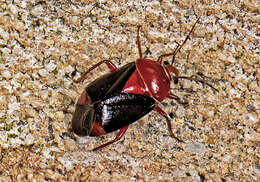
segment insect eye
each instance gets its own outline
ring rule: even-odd
[[[173,77],[174,84],[178,84],[178,78],[174,76]]]
[[[163,62],[164,66],[166,66],[170,63],[167,61],[165,61]]]

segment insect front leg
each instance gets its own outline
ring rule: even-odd
[[[101,146],[94,148],[93,151],[95,151],[105,147],[109,145],[114,143],[119,140],[123,137],[128,128],[128,126],[129,125],[125,126],[119,130],[119,132],[117,134],[115,139],[106,143],[101,145]]]
[[[159,114],[165,118],[168,126],[168,129],[170,133],[171,137],[175,138],[178,142],[183,142],[183,141],[174,135],[172,129],[171,122],[166,113],[157,105],[154,107],[154,110],[158,112]]]
[[[80,82],[86,78],[87,74],[93,70],[98,67],[102,64],[105,63],[111,71],[113,71],[117,70],[117,67],[109,60],[105,60],[101,61],[94,65],[90,68],[76,81],[77,83]]]
[[[181,98],[173,94],[169,93],[167,97],[168,98],[178,101],[176,102],[183,105],[188,104],[188,102],[187,101],[183,101],[180,99]]]
[[[142,58],[142,53],[140,39],[140,30],[141,26],[138,26],[137,35],[137,43],[139,55],[139,58]]]
[[[177,96],[173,94],[169,93],[167,96],[167,98],[174,99],[172,100],[177,100],[177,101],[181,99]]]

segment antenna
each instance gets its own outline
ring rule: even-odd
[[[189,38],[191,34],[194,30],[195,26],[198,22],[200,18],[200,16],[194,24],[188,35],[186,37],[184,41],[181,45],[179,43],[178,45],[175,49],[173,53],[171,54],[173,55],[172,64],[174,63],[175,57],[175,55],[179,52],[177,51],[181,51],[180,50],[184,45]]]

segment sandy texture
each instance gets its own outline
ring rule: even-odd
[[[102,0],[98,3],[85,0],[62,1],[56,0],[46,2],[35,0],[25,1],[0,1],[0,181],[202,181],[260,181],[260,123],[259,119],[260,105],[260,60],[259,56],[260,38],[260,5],[258,0],[212,1],[207,0],[199,1],[123,1],[119,2]],[[213,85],[220,92],[215,92],[207,86],[184,80],[177,85],[172,84],[172,92],[190,103],[185,106],[166,98],[161,107],[168,113],[175,113],[177,117],[172,120],[174,133],[185,142],[180,143],[169,136],[165,119],[154,112],[130,126],[124,138],[118,143],[96,152],[89,151],[94,147],[112,139],[116,133],[109,134],[103,137],[92,138],[88,137],[75,139],[71,131],[71,120],[75,102],[87,84],[109,70],[104,66],[91,73],[83,83],[78,84],[73,81],[94,64],[104,59],[110,59],[119,67],[138,58],[136,39],[137,25],[142,25],[141,40],[144,56],[156,60],[159,55],[172,52],[178,43],[182,42],[199,16],[201,17],[191,38],[177,55],[175,65],[183,76],[195,75]]]

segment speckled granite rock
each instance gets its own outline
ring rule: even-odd
[[[260,105],[260,60],[259,56],[260,30],[260,5],[258,1],[193,1],[127,1],[117,2],[104,0],[99,2],[79,0],[65,1],[7,1],[0,1],[0,181],[260,181],[260,123],[259,119]],[[197,75],[217,88],[219,92],[215,93],[211,88],[185,80],[180,81],[179,85],[172,84],[172,92],[190,103],[184,106],[168,99],[163,102],[163,108],[168,113],[174,112],[177,117],[172,120],[173,130],[185,143],[179,143],[169,136],[165,120],[154,112],[130,126],[124,138],[119,142],[100,151],[92,152],[92,148],[113,138],[115,133],[97,138],[83,137],[85,138],[71,137],[71,120],[75,102],[85,85],[109,70],[104,66],[90,74],[84,83],[78,84],[73,81],[94,64],[104,59],[111,59],[118,67],[138,59],[138,52],[136,44],[136,35],[137,25],[142,25],[141,42],[145,57],[157,59],[159,55],[173,51],[177,44],[183,41],[199,15],[201,17],[191,38],[177,55],[175,64],[181,74],[186,76]]]

